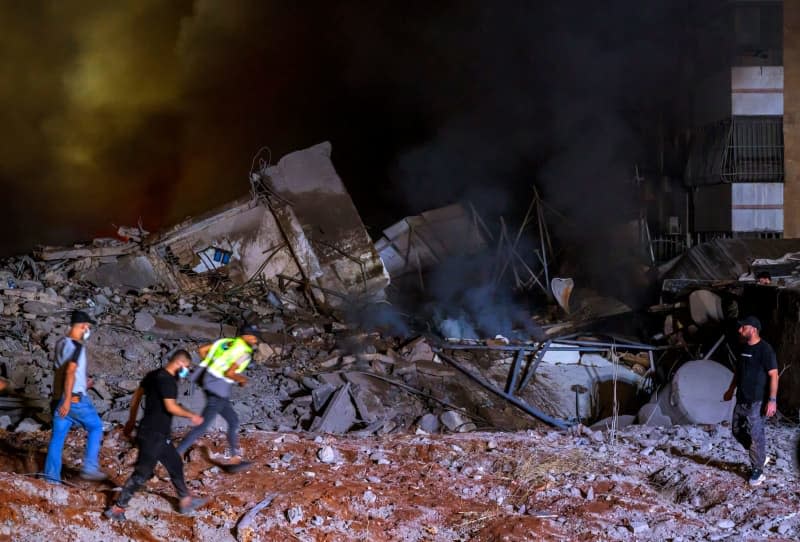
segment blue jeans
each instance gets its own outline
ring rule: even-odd
[[[227,423],[227,436],[230,452],[233,454],[239,454],[239,448],[238,435],[239,423],[238,416],[233,408],[229,399],[217,396],[207,392],[206,395],[206,404],[202,413],[203,421],[201,424],[193,428],[184,438],[177,447],[177,452],[182,456],[186,453],[191,445],[204,434],[217,415],[221,415]]]
[[[82,395],[79,403],[72,403],[69,411],[66,417],[59,416],[57,411],[63,401],[59,402],[53,414],[53,425],[51,438],[45,463],[44,474],[49,481],[61,481],[62,454],[64,442],[70,428],[75,424],[85,429],[88,434],[82,471],[86,473],[95,473],[99,471],[98,459],[102,438],[102,423],[91,401],[87,395]]]

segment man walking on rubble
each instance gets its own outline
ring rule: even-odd
[[[53,386],[54,394],[52,433],[45,463],[44,475],[48,481],[56,483],[61,482],[62,455],[64,443],[69,430],[74,424],[84,428],[88,434],[82,470],[80,476],[84,479],[95,481],[103,481],[108,477],[99,470],[98,458],[102,439],[102,423],[88,395],[88,391],[91,386],[91,380],[87,375],[87,354],[85,343],[91,332],[91,326],[96,323],[84,312],[75,310],[71,315],[70,328],[67,337],[60,339],[56,345],[55,373]]]
[[[202,414],[203,423],[192,429],[177,446],[178,453],[183,456],[197,439],[202,436],[218,414],[222,416],[227,423],[227,431],[228,449],[224,455],[231,465],[243,464],[238,438],[239,420],[230,400],[233,384],[244,386],[248,380],[242,374],[252,360],[253,347],[258,343],[257,327],[245,324],[236,338],[225,338],[199,348],[199,353],[203,360],[191,376],[193,381],[199,380],[206,397],[206,403]]]
[[[185,483],[182,460],[175,449],[170,438],[172,417],[177,416],[188,418],[193,425],[199,425],[204,420],[200,416],[182,407],[176,402],[178,393],[177,380],[188,376],[191,363],[191,356],[186,350],[178,350],[170,358],[165,366],[146,375],[135,392],[131,404],[129,418],[124,428],[124,434],[130,437],[135,425],[141,399],[146,396],[144,414],[137,432],[138,455],[134,471],[124,485],[115,503],[104,512],[105,517],[120,521],[125,520],[125,508],[136,491],[150,479],[158,462],[164,465],[179,498],[179,513],[187,514],[206,503],[206,499],[192,496]]]
[[[739,322],[739,335],[745,342],[738,354],[734,376],[723,398],[727,401],[731,400],[736,390],[736,405],[734,409],[732,423],[732,432],[737,441],[749,452],[751,468],[749,482],[750,486],[758,486],[766,479],[763,470],[767,464],[766,445],[764,423],[766,418],[775,415],[779,379],[776,356],[772,347],[760,337],[761,323],[755,316],[749,316]],[[768,404],[763,408],[764,400]]]

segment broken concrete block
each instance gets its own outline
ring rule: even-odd
[[[117,383],[118,387],[126,391],[131,392],[135,391],[139,385],[139,381],[135,380],[122,380]]]
[[[96,392],[101,399],[106,401],[110,401],[113,397],[111,393],[108,389],[104,380],[102,379],[98,379],[93,382],[92,389]]]
[[[452,432],[467,432],[475,429],[477,427],[471,421],[458,411],[449,410],[440,415],[439,419],[446,428]]]
[[[335,452],[331,446],[325,446],[319,450],[318,449],[317,456],[321,462],[329,464],[335,462]]]
[[[343,433],[349,430],[356,421],[356,411],[350,397],[350,384],[347,383],[335,392],[327,407],[322,415],[314,419],[309,430],[314,431],[332,433]]]
[[[150,330],[155,326],[156,322],[155,318],[150,314],[146,312],[139,312],[135,314],[134,323],[134,327],[139,331],[145,332]]]
[[[152,287],[160,283],[159,278],[152,264],[147,256],[139,255],[135,256],[131,255],[119,258],[115,262],[101,265],[94,269],[89,270],[85,275],[85,279],[98,286],[102,286],[127,289],[139,290]]]
[[[674,424],[673,423],[669,416],[663,414],[659,405],[653,403],[649,403],[642,406],[637,415],[637,420],[639,424],[654,427],[668,427]]]
[[[420,337],[405,345],[400,351],[400,355],[409,362],[419,361],[433,361],[435,355],[424,337]]]
[[[301,382],[304,387],[309,390],[313,390],[321,386],[321,383],[316,378],[308,376],[301,377]]]
[[[37,423],[37,422],[30,418],[25,418],[19,423],[15,429],[15,432],[20,433],[29,432],[33,432],[37,431],[41,429],[41,424]]]
[[[352,400],[356,407],[357,413],[361,420],[369,423],[375,421],[383,410],[377,397],[356,385],[351,387],[350,394]],[[371,409],[372,405],[378,406],[375,410]]]
[[[422,416],[417,422],[417,426],[421,429],[427,433],[432,434],[438,433],[440,429],[441,425],[438,418],[435,414],[429,413]]]
[[[235,327],[228,325],[222,325],[218,322],[209,321],[193,316],[194,317],[179,315],[158,315],[153,317],[155,322],[154,326],[145,331],[166,338],[179,340],[188,338],[195,339],[207,340],[211,341],[223,336],[229,337],[235,336],[236,331]]]
[[[314,410],[318,412],[322,410],[324,406],[336,389],[333,385],[325,383],[312,390],[312,402]]]
[[[38,301],[28,301],[23,305],[22,310],[27,313],[33,314],[37,316],[50,316],[55,314],[60,311],[60,306],[55,305]]]
[[[594,423],[590,428],[595,431],[606,431],[612,429],[613,417],[608,417]],[[617,418],[616,428],[619,429],[630,426],[636,422],[637,417],[633,415],[619,415]]]
[[[270,359],[276,355],[275,351],[268,343],[264,342],[260,342],[258,345],[258,354],[261,361],[266,361]]]
[[[672,390],[669,403],[692,424],[715,424],[731,420],[735,401],[721,401],[733,377],[733,373],[721,364],[710,360],[695,360],[683,364],[675,374],[672,380]],[[664,408],[664,413],[671,416],[669,411]]]
[[[303,509],[299,506],[289,508],[286,512],[287,519],[292,526],[300,522],[303,518]]]
[[[12,422],[11,418],[7,415],[4,415],[0,416],[0,429],[5,430],[12,424]]]

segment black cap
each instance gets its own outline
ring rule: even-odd
[[[751,326],[755,328],[759,331],[761,331],[761,323],[759,319],[754,316],[748,316],[738,322],[739,326]]]
[[[76,310],[72,312],[71,317],[70,325],[74,325],[82,323],[97,324],[86,312]]]
[[[248,335],[255,336],[257,339],[259,336],[259,331],[258,327],[253,324],[243,324],[239,329],[238,335],[241,336]]]

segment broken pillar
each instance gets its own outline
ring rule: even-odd
[[[715,424],[731,420],[735,401],[723,401],[723,396],[732,381],[733,373],[721,364],[711,360],[695,360],[683,364],[674,375],[669,389],[666,393],[662,390],[658,403],[663,413],[671,418],[673,423]]]

